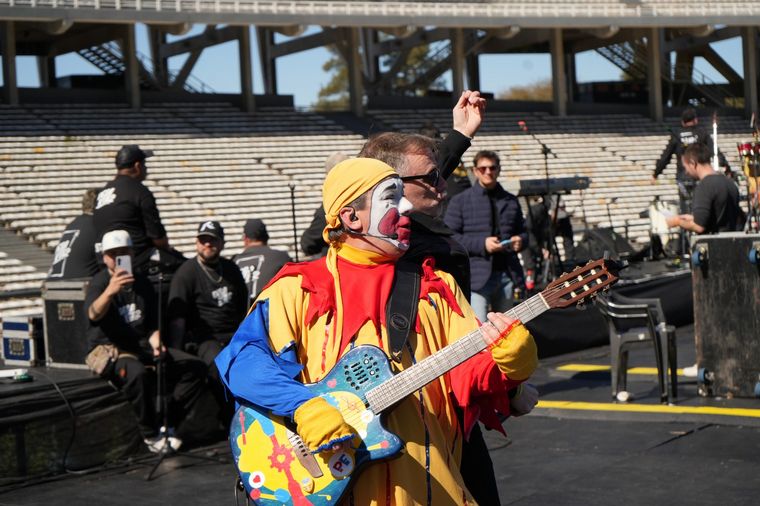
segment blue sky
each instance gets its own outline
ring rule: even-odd
[[[511,55],[484,55],[480,57],[481,75],[481,91],[499,93],[511,87],[530,84],[551,77],[549,54],[515,54]],[[331,77],[322,70],[322,65],[329,56],[325,49],[319,48],[278,59],[277,70],[278,90],[280,94],[294,94],[295,106],[307,107],[315,102],[318,91]],[[236,93],[240,90],[237,57],[237,43],[233,41],[206,49],[195,66],[193,75],[218,92]],[[579,82],[618,80],[620,70],[592,51],[576,54],[577,78]],[[59,56],[56,60],[58,76],[77,74],[98,74],[98,70],[75,53]],[[733,38],[711,45],[739,74],[743,75],[740,38]],[[19,86],[39,86],[35,61],[32,57],[18,57],[17,62],[17,71]],[[263,89],[260,73],[256,37],[252,36],[254,92],[261,93]],[[697,58],[695,67],[715,82],[726,82],[703,58]],[[137,25],[138,52],[149,54],[145,25]],[[180,56],[170,59],[170,68],[175,69],[180,67],[185,57]],[[185,36],[201,32],[205,26],[197,25]],[[317,31],[318,27],[312,27],[306,33]]]

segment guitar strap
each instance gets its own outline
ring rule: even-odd
[[[393,283],[388,304],[386,310],[387,329],[391,352],[391,359],[400,364],[403,347],[407,340],[412,326],[416,320],[421,278],[420,271],[420,266],[413,262],[400,260],[396,263]]]

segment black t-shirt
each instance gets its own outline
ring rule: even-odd
[[[739,194],[738,189],[732,180],[721,174],[716,173],[703,178],[698,184],[694,193],[692,213],[694,218],[694,222],[704,228],[706,233],[714,233],[739,230],[741,211],[739,205]]]
[[[179,317],[184,318],[186,323],[186,338],[194,342],[201,342],[213,338],[226,343],[234,333],[245,316],[248,306],[248,290],[238,266],[228,259],[220,258],[216,266],[202,266],[197,256],[180,266],[174,275],[171,283],[168,307],[170,321]]]
[[[249,298],[253,300],[266,285],[277,273],[285,264],[292,261],[291,257],[284,251],[275,250],[267,246],[250,246],[232,259],[239,268],[241,272],[248,289]]]
[[[654,175],[656,177],[663,172],[669,162],[674,154],[676,155],[676,179],[687,184],[693,184],[693,180],[686,173],[682,161],[682,156],[688,146],[697,142],[705,144],[708,148],[709,152],[712,154],[714,149],[712,137],[702,125],[694,125],[696,126],[683,127],[675,134],[671,135],[669,142],[656,164]],[[728,163],[723,153],[718,151],[719,165],[723,167],[728,167]]]
[[[95,251],[95,245],[97,238],[93,223],[93,215],[83,214],[74,219],[65,229],[55,250],[53,262],[48,273],[48,279],[61,279],[90,278],[98,272],[100,267],[98,263]]]
[[[89,321],[88,340],[90,349],[99,344],[114,344],[122,351],[134,353],[144,360],[151,360],[152,352],[148,339],[157,328],[157,299],[151,283],[144,275],[136,274],[134,283],[131,288],[122,289],[112,300],[107,312],[103,318],[97,322]],[[107,269],[103,269],[93,277],[88,288],[85,301],[85,308],[89,308],[92,303],[104,292],[109,283],[111,275]]]
[[[159,239],[166,236],[166,232],[161,222],[155,199],[151,191],[140,182],[126,175],[119,175],[105,186],[98,194],[94,216],[94,224],[99,240],[105,232],[113,230],[126,230],[132,238],[135,257],[139,257],[141,253],[153,246],[152,239]]]

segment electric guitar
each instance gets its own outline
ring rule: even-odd
[[[256,505],[332,505],[338,502],[363,467],[376,461],[392,457],[402,449],[403,443],[398,436],[384,429],[380,415],[401,400],[486,348],[487,344],[478,329],[394,376],[384,350],[371,345],[357,346],[346,353],[323,379],[316,383],[306,385],[315,394],[325,398],[340,410],[344,418],[356,431],[361,439],[349,449],[345,444],[340,450],[311,453],[297,434],[292,422],[253,405],[242,405],[233,416],[230,433],[230,443],[236,466],[247,495]],[[619,265],[609,260],[596,260],[556,279],[543,291],[505,313],[525,323],[551,308],[564,307],[581,303],[588,297],[616,282]]]

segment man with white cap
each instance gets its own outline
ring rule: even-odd
[[[386,306],[393,292],[396,262],[410,245],[409,213],[412,205],[403,197],[404,183],[390,166],[378,160],[356,158],[339,163],[329,172],[322,189],[326,221],[323,237],[330,245],[326,257],[310,262],[287,265],[262,293],[226,349],[215,360],[223,379],[237,400],[295,422],[294,430],[310,451],[321,454],[319,458],[346,457],[360,445],[356,435],[365,432],[366,416],[343,418],[338,396],[316,396],[304,384],[322,380],[353,346],[372,344],[394,358],[391,366],[395,372],[405,370],[479,327],[479,322],[451,275],[436,269],[432,260],[423,263],[416,319],[405,343],[397,348],[389,339]],[[491,314],[479,335],[490,344],[490,351],[482,351],[465,362],[469,366],[452,369],[397,403],[385,418],[385,426],[406,443],[399,457],[368,467],[355,479],[351,494],[353,504],[419,504],[452,505],[475,504],[459,473],[461,442],[478,418],[501,431],[497,413],[510,414],[506,391],[528,378],[537,365],[536,345],[524,326],[499,314]],[[321,494],[320,490],[282,485],[289,470],[268,475],[266,487],[299,502],[296,495]],[[461,427],[453,410],[456,403],[465,410],[465,428]],[[281,467],[275,445],[269,458],[280,472]],[[266,460],[266,447],[253,444],[262,462]]]
[[[86,361],[92,370],[124,392],[135,410],[142,432],[149,446],[155,442],[159,423],[155,407],[156,379],[153,366],[156,359],[164,356],[166,361],[167,393],[170,397],[169,418],[170,427],[176,427],[179,437],[170,442],[177,446],[182,438],[190,435],[181,433],[187,415],[205,390],[206,365],[197,358],[175,349],[167,348],[162,344],[159,330],[157,298],[150,282],[143,274],[131,272],[133,245],[129,232],[121,230],[106,232],[102,239],[103,260],[106,267],[94,276],[88,288],[85,303],[89,320],[88,338],[90,350]]]

